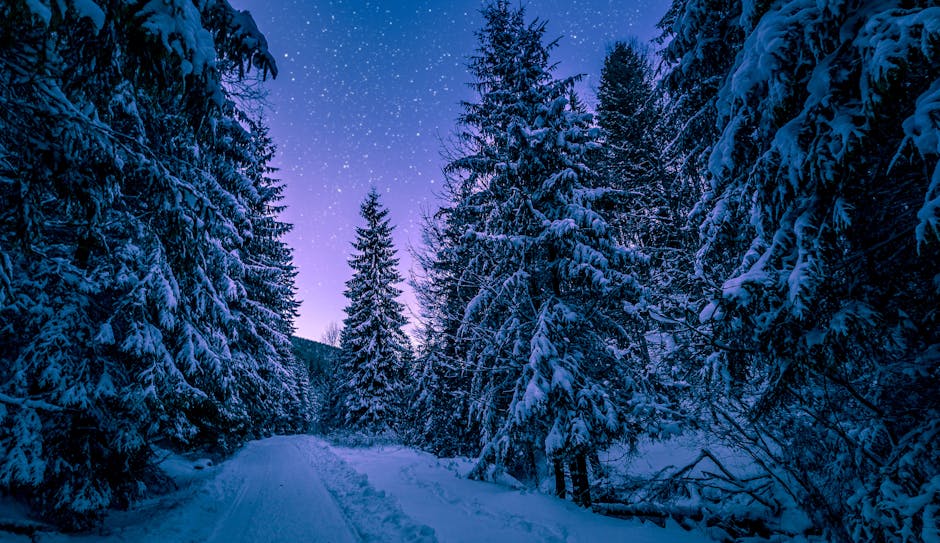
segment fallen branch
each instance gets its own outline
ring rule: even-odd
[[[773,533],[780,533],[779,528],[772,527],[765,518],[754,516],[731,515],[726,517],[710,514],[700,508],[682,505],[669,505],[654,503],[628,504],[619,503],[598,503],[593,506],[594,511],[611,517],[649,521],[664,528],[667,520],[671,519],[687,530],[692,530],[698,525],[719,528],[727,533],[731,542],[743,537],[756,536],[768,539]],[[785,534],[792,536],[797,534]]]

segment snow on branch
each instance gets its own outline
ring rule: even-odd
[[[4,393],[0,392],[0,403],[37,410],[57,412],[64,411],[65,408],[47,402],[42,400],[37,400],[29,398],[23,398],[11,396]]]

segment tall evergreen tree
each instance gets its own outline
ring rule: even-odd
[[[743,35],[739,22],[742,6],[741,0],[675,0],[659,24],[662,34],[657,41],[665,45],[660,52],[664,68],[657,87],[662,105],[659,133],[662,138],[662,157],[668,181],[664,193],[669,195],[670,208],[676,221],[669,231],[675,242],[675,258],[664,258],[666,273],[657,280],[657,292],[667,296],[659,307],[665,317],[679,328],[688,331],[679,344],[690,349],[675,353],[680,357],[710,360],[715,347],[709,321],[700,322],[699,315],[708,298],[706,291],[714,286],[712,279],[695,256],[701,247],[699,229],[708,210],[700,203],[708,188],[707,167],[711,143],[718,135],[717,93],[741,46]],[[703,373],[706,381],[727,371],[736,377],[730,381],[743,381],[743,364],[736,354],[729,354],[729,365],[723,368],[714,366],[701,369],[688,380],[700,380]],[[705,389],[719,393],[725,391],[722,386],[714,387],[706,384]],[[708,406],[709,402],[698,402],[700,406]],[[682,69],[669,69],[680,65]]]
[[[653,411],[644,373],[651,367],[641,346],[642,330],[637,315],[643,308],[643,291],[632,269],[643,264],[644,257],[617,244],[606,220],[593,208],[611,192],[586,164],[588,154],[597,148],[598,132],[590,126],[590,116],[572,107],[570,99],[574,78],[554,80],[548,56],[555,43],[543,44],[544,22],[526,23],[523,8],[513,9],[508,1],[499,0],[484,7],[485,27],[478,33],[480,47],[470,66],[480,101],[466,104],[461,118],[463,153],[448,166],[458,188],[451,213],[462,217],[459,239],[466,264],[457,284],[473,286],[458,331],[460,357],[470,373],[471,414],[478,427],[480,455],[472,476],[483,477],[505,468],[534,477],[550,462],[554,466],[559,493],[564,495],[564,466],[570,461],[576,501],[589,503],[586,460],[631,424],[639,424]]]
[[[621,242],[643,247],[653,253],[654,262],[662,260],[663,248],[675,245],[671,237],[682,230],[676,207],[680,195],[671,191],[664,162],[660,117],[661,100],[654,88],[653,69],[647,56],[647,50],[636,42],[616,42],[606,55],[598,89],[597,122],[602,134],[602,143],[597,168],[607,184],[622,191],[611,221],[617,230]]]
[[[667,28],[668,84],[676,105],[708,104],[703,117],[716,120],[717,131],[697,131],[692,121],[679,132],[679,141],[701,140],[688,154],[686,175],[708,177],[701,203],[701,238],[695,267],[711,288],[711,302],[700,312],[715,334],[706,368],[723,394],[712,397],[713,412],[723,413],[718,426],[767,468],[833,541],[851,541],[930,540],[936,537],[936,478],[940,465],[936,438],[940,425],[937,389],[940,382],[937,263],[940,259],[937,231],[940,79],[938,9],[933,2],[715,2],[688,0],[674,3]]]
[[[468,455],[475,449],[472,426],[469,415],[469,389],[470,377],[459,357],[461,339],[457,336],[465,307],[472,295],[472,288],[460,281],[467,269],[467,254],[460,240],[462,220],[458,209],[451,206],[442,208],[433,216],[426,217],[422,232],[423,246],[414,253],[414,258],[424,275],[412,279],[412,285],[422,311],[423,329],[422,340],[416,363],[416,377],[412,404],[415,423],[411,425],[416,443],[442,456]],[[448,183],[448,190],[454,190],[454,186]]]
[[[378,193],[373,186],[362,203],[360,213],[366,224],[356,229],[355,251],[349,261],[354,276],[347,282],[345,295],[349,301],[341,337],[342,359],[340,396],[344,411],[343,416],[346,427],[378,432],[392,429],[401,415],[400,406],[404,393],[403,386],[410,354],[410,343],[402,328],[406,323],[403,306],[397,299],[401,292],[395,285],[403,281],[397,269],[398,261],[392,238],[393,229],[388,218],[388,210],[381,206]]]
[[[620,242],[641,248],[649,257],[648,295],[649,329],[657,331],[664,339],[651,345],[651,356],[672,367],[671,374],[662,373],[656,385],[664,391],[678,392],[679,388],[669,386],[673,381],[694,381],[693,368],[688,362],[696,353],[700,338],[696,336],[697,312],[689,310],[689,300],[699,297],[699,282],[693,277],[691,265],[695,253],[696,230],[688,225],[688,214],[695,202],[682,179],[669,164],[668,143],[668,124],[663,114],[665,99],[655,81],[648,47],[635,41],[615,43],[606,55],[598,89],[597,123],[602,135],[601,149],[595,154],[598,171],[606,185],[616,189],[616,197],[604,208]]]
[[[248,14],[234,10],[225,0],[133,3],[14,1],[0,4],[0,362],[0,487],[29,499],[48,518],[75,527],[93,523],[108,505],[125,503],[140,492],[153,440],[230,446],[275,426],[273,419],[296,408],[273,399],[292,377],[283,354],[272,349],[266,330],[289,329],[289,314],[262,310],[269,286],[247,287],[253,235],[260,180],[251,173],[256,147],[221,81],[255,68],[266,74],[277,70],[265,40]]]
[[[644,48],[636,42],[616,42],[606,54],[597,93],[598,103],[596,121],[602,132],[604,146],[600,168],[610,179],[611,184],[618,182],[624,183],[642,178],[659,169],[659,143],[656,131],[659,114],[657,97],[653,87],[653,70]]]
[[[663,32],[659,40],[664,46],[660,54],[667,67],[681,65],[681,70],[665,69],[658,87],[665,96],[662,121],[665,138],[664,157],[670,169],[678,173],[670,192],[675,200],[683,204],[679,214],[688,214],[697,225],[706,211],[697,205],[703,193],[708,189],[707,168],[710,141],[717,137],[717,91],[735,58],[743,39],[738,19],[742,8],[742,0],[675,0],[659,24]],[[700,277],[701,271],[695,270]]]
[[[282,204],[284,184],[271,176],[277,171],[270,164],[276,150],[267,127],[258,120],[245,117],[241,121],[251,130],[246,145],[250,160],[244,167],[245,178],[252,182],[250,196],[247,202],[250,221],[241,256],[244,267],[245,296],[240,300],[239,310],[244,313],[243,321],[252,323],[253,330],[240,336],[256,342],[249,351],[260,365],[260,370],[275,387],[263,395],[266,403],[253,418],[256,425],[260,423],[266,428],[284,432],[308,428],[311,422],[310,376],[307,367],[294,356],[291,340],[299,303],[295,298],[295,270],[292,250],[282,238],[294,227],[279,220],[278,216],[286,207]]]

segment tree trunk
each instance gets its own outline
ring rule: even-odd
[[[562,499],[566,499],[566,487],[564,463],[561,458],[556,457],[553,461],[555,480],[555,488],[556,496]]]
[[[584,453],[577,453],[570,464],[573,493],[573,498],[575,503],[583,507],[589,507],[591,504],[590,490],[588,478],[586,457]]]

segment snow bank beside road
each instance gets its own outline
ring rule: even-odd
[[[467,462],[438,459],[431,455],[407,448],[386,446],[361,449],[332,447],[314,436],[273,437],[249,443],[233,457],[215,466],[172,456],[165,464],[168,472],[182,486],[181,490],[139,504],[132,511],[111,513],[100,532],[81,535],[38,532],[34,540],[43,543],[113,542],[156,543],[210,542],[219,543],[306,543],[399,542],[416,543],[557,542],[704,543],[709,540],[701,533],[684,531],[673,524],[664,529],[654,525],[602,516],[547,495],[461,478],[458,472],[466,472]],[[0,542],[25,542],[30,538],[0,531]],[[5,510],[9,516],[24,517],[14,509]]]
[[[416,521],[431,526],[442,543],[474,543],[514,541],[584,543],[627,541],[634,543],[703,543],[709,541],[703,534],[685,531],[673,524],[664,529],[648,524],[602,516],[544,494],[514,490],[489,483],[468,480],[457,476],[461,466],[457,461],[440,460],[429,454],[402,447],[383,447],[360,449],[333,447],[333,451],[354,469],[367,475],[371,485],[395,497],[405,513]]]
[[[370,485],[366,476],[355,471],[341,459],[334,454],[324,442],[312,441],[307,443],[314,453],[310,455],[312,469],[317,471],[335,500],[344,511],[347,517],[354,520],[356,535],[363,541],[394,541],[430,543],[437,541],[433,529],[416,523],[402,512],[397,503],[382,490],[377,490]],[[395,539],[387,539],[393,535]]]

